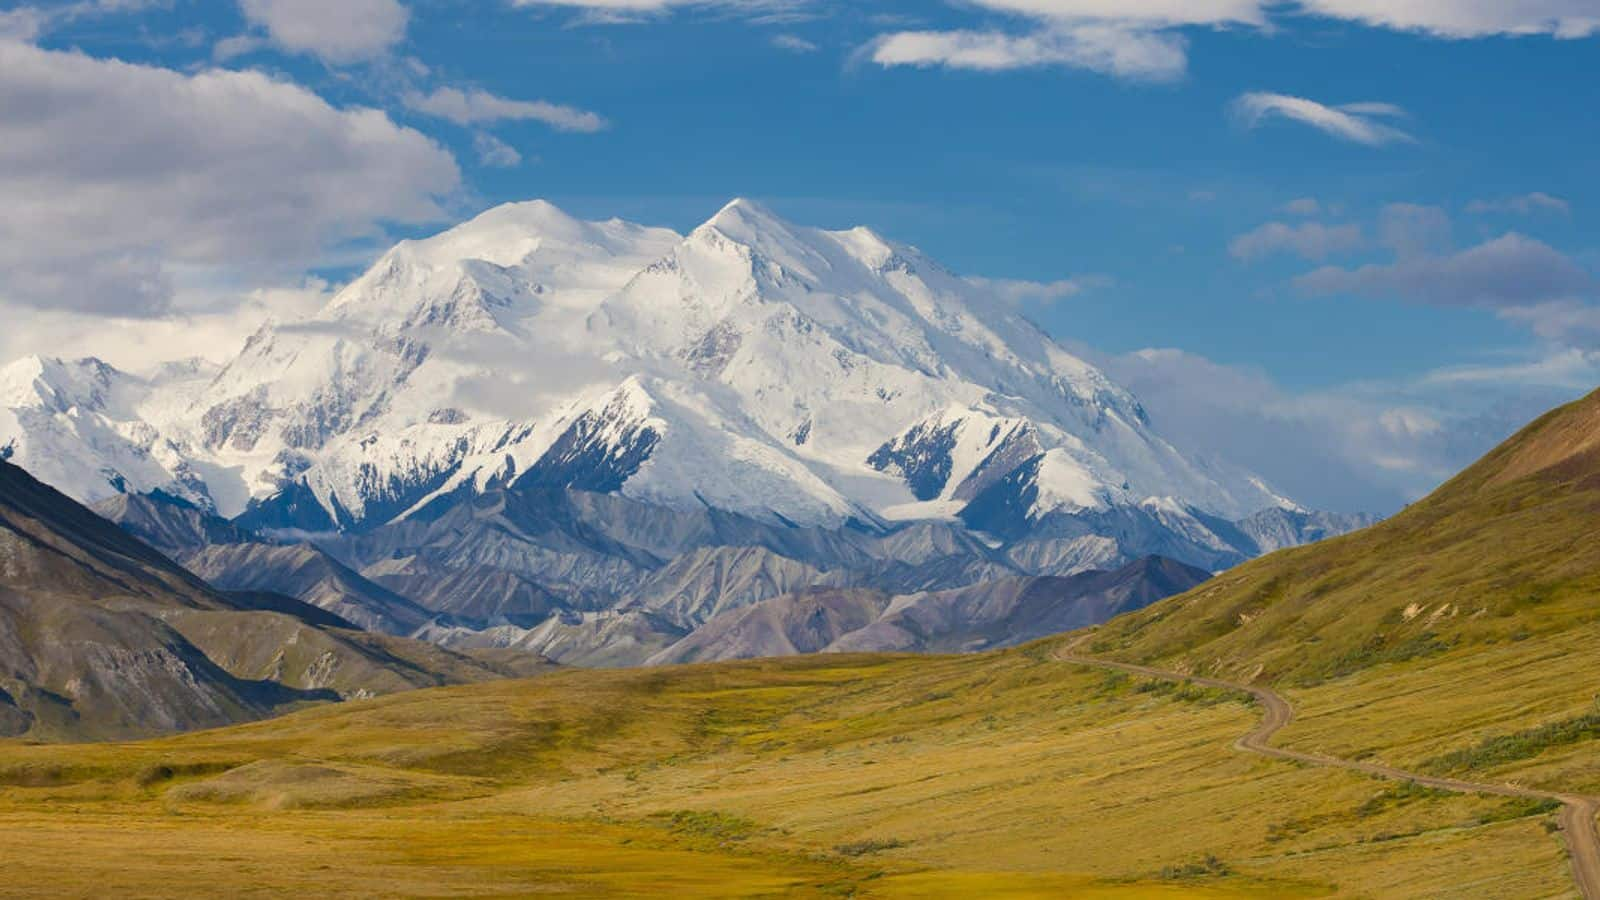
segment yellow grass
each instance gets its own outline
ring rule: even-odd
[[[1502,799],[1409,793],[1362,776],[1263,760],[1230,748],[1256,718],[1254,708],[1213,692],[1174,691],[1063,664],[1030,649],[975,657],[824,657],[664,670],[562,673],[535,680],[423,691],[313,710],[250,726],[121,745],[0,746],[0,891],[20,895],[354,895],[1024,897],[1561,896],[1570,890],[1561,844],[1540,816],[1509,810]],[[1327,739],[1310,718],[1303,739]]]

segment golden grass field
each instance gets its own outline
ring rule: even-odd
[[[533,680],[430,690],[310,710],[252,725],[128,744],[0,745],[0,893],[19,896],[333,895],[807,897],[1297,897],[1570,896],[1572,883],[1551,812],[1500,798],[1443,795],[1342,772],[1266,760],[1231,749],[1258,714],[1239,697],[1122,677],[1054,661],[1046,645],[970,657],[814,657],[658,670],[566,671]],[[1344,691],[1298,693],[1306,717],[1286,734],[1287,743],[1369,749],[1348,727],[1393,728],[1407,719],[1374,670]],[[1419,761],[1440,748],[1402,729],[1380,752]]]

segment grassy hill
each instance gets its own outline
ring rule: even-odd
[[[558,672],[538,679],[426,690],[307,710],[271,721],[138,743],[60,746],[0,742],[0,892],[234,893],[243,881],[258,893],[624,896],[1013,897],[1559,897],[1574,891],[1550,805],[1498,797],[1456,795],[1237,752],[1232,743],[1260,717],[1243,695],[1101,672],[1055,659],[1072,635],[1002,652],[963,657],[827,656],[639,670]],[[1277,684],[1299,713],[1277,740],[1287,746],[1490,780],[1600,793],[1596,577],[1600,570],[1600,398],[1592,397],[1545,417],[1426,500],[1367,532],[1266,558],[1092,632],[1080,651]],[[63,869],[60,846],[95,846]]]
[[[1543,416],[1431,495],[1380,526],[1320,544],[1284,551],[1237,568],[1195,590],[1110,623],[1098,631],[1089,649],[1104,655],[1277,684],[1303,713],[1283,738],[1301,749],[1379,757],[1394,764],[1588,792],[1600,791],[1600,704],[1600,660],[1592,651],[1600,637],[1600,396],[1599,392]]]
[[[1600,396],[1599,392],[1541,418],[1428,497],[1375,527],[1314,545],[1283,551],[1237,568],[1183,597],[1120,619],[1103,629],[1094,644],[1095,650],[1143,660],[1183,660],[1208,671],[1311,686],[1386,663],[1398,663],[1568,632],[1600,620],[1600,465]]]

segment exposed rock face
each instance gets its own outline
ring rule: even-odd
[[[719,615],[687,637],[649,659],[651,665],[818,652],[967,652],[1007,646],[1100,622],[1201,584],[1209,574],[1162,558],[1146,558],[1112,572],[1091,571],[1070,577],[1012,577],[959,589],[896,595],[866,588],[813,590],[781,596]]]

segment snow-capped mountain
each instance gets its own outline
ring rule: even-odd
[[[796,226],[752,202],[737,199],[687,236],[619,221],[581,222],[540,201],[502,206],[428,240],[399,243],[309,319],[268,323],[220,370],[186,363],[136,378],[98,362],[25,359],[0,370],[0,454],[86,502],[128,491],[162,490],[254,528],[360,532],[410,517],[442,499],[514,487],[618,493],[642,503],[680,510],[713,508],[772,524],[885,531],[906,520],[949,520],[1015,544],[1040,527],[1056,545],[1033,554],[1103,563],[1106,549],[1081,537],[1127,541],[1143,529],[1199,546],[1238,544],[1215,528],[1265,510],[1299,511],[1248,472],[1181,452],[1164,438],[1132,395],[1062,348],[982,286],[864,228],[829,231]]]

